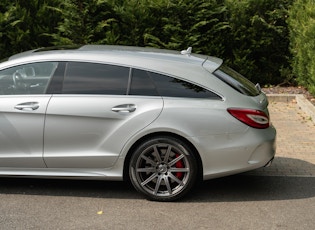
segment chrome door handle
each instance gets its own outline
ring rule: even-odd
[[[119,105],[114,107],[111,109],[113,112],[126,113],[130,113],[135,111],[136,109],[136,105],[132,104],[122,104],[124,105]]]
[[[38,109],[39,107],[39,103],[37,102],[25,102],[27,103],[22,103],[15,106],[14,108],[18,110],[27,111],[33,111]]]

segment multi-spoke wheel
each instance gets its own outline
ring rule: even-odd
[[[171,201],[179,198],[186,194],[192,187],[196,181],[197,171],[196,161],[192,151],[186,144],[177,138],[169,137],[156,137],[145,142],[136,149],[130,161],[129,175],[132,183],[136,189],[145,195],[151,200],[162,201]]]

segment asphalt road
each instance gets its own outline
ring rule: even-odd
[[[31,179],[0,179],[0,229],[134,229],[296,229],[311,230],[315,229],[315,177],[290,177],[268,176],[253,176],[245,174],[207,181],[203,183],[192,192],[189,196],[182,200],[170,203],[163,203],[147,201],[125,182],[51,180]]]

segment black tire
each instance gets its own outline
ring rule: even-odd
[[[145,195],[149,200],[160,201],[173,201],[182,197],[190,191],[196,182],[197,176],[197,165],[193,150],[184,142],[177,138],[166,136],[158,136],[146,141],[136,148],[130,160],[129,171],[130,180],[135,188],[141,193]]]

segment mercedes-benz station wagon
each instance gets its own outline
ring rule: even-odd
[[[269,165],[274,157],[276,132],[270,121],[267,98],[258,85],[255,85],[238,73],[223,64],[221,59],[213,57],[193,54],[190,48],[181,52],[137,47],[86,45],[85,46],[69,47],[42,48],[17,54],[0,63],[0,175],[7,177],[32,177],[103,180],[130,180],[134,188],[151,200],[170,201],[180,198],[189,192],[197,181],[210,179],[243,172]]]

